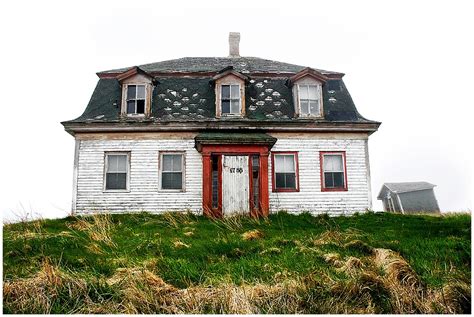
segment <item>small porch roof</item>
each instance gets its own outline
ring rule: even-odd
[[[236,145],[266,145],[269,149],[276,143],[277,139],[265,133],[260,133],[228,132],[200,132],[195,138],[195,145],[196,149],[200,152],[202,148],[202,145]]]

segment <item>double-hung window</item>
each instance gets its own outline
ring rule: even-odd
[[[298,87],[298,91],[300,112],[300,116],[321,116],[321,85],[299,84]]]
[[[127,85],[126,112],[128,114],[145,114],[146,87],[145,85]]]
[[[183,190],[184,188],[184,153],[161,153],[161,189],[168,190]]]
[[[345,159],[345,152],[320,152],[322,188],[323,191],[343,191],[347,190],[346,164]]]
[[[299,190],[297,154],[296,152],[287,152],[283,153],[272,153],[273,177],[273,191],[297,191]]]
[[[221,115],[241,115],[241,102],[240,85],[236,84],[221,85]]]
[[[105,158],[105,190],[128,190],[129,176],[129,169],[130,171],[129,162],[130,153],[106,153]]]

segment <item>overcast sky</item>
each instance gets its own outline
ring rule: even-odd
[[[360,113],[367,118],[383,122],[379,130],[369,140],[374,210],[382,210],[376,196],[383,182],[426,181],[436,184],[435,191],[442,211],[458,211],[472,209],[473,100],[471,94],[473,90],[474,25],[472,1],[393,1],[389,3],[385,1],[237,1],[238,9],[219,0],[214,3],[203,1],[56,1],[3,1],[0,14],[0,24],[2,35],[1,63],[2,119],[0,125],[1,156],[0,209],[6,219],[28,212],[47,217],[66,216],[71,208],[74,140],[58,122],[78,117],[86,107],[98,79],[95,73],[104,70],[188,56],[228,56],[228,31],[241,32],[241,56],[253,56],[346,73],[344,80]]]

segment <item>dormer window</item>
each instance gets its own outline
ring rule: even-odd
[[[215,86],[216,102],[216,118],[227,117],[243,117],[245,114],[245,83],[249,80],[247,76],[233,70],[232,67],[228,67],[213,77],[212,82]]]
[[[151,112],[151,98],[153,87],[153,77],[149,74],[137,67],[133,67],[128,71],[116,77],[122,86],[121,116],[141,118],[145,116],[149,116]]]
[[[221,85],[221,115],[241,115],[241,102],[240,85],[236,84],[229,85]]]
[[[300,116],[321,116],[321,85],[305,84],[299,84],[298,87],[299,111]]]
[[[292,87],[294,106],[295,104],[295,116],[298,117],[322,118],[324,111],[322,87],[329,80],[326,76],[315,70],[310,68],[306,68],[289,78],[289,83]]]
[[[126,114],[145,114],[146,91],[146,85],[127,85]]]

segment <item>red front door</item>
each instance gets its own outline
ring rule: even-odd
[[[216,217],[220,217],[238,213],[247,213],[253,216],[267,216],[269,211],[268,182],[268,150],[267,146],[247,145],[228,145],[224,146],[212,145],[204,145],[202,149],[203,167],[203,210],[205,215]]]

